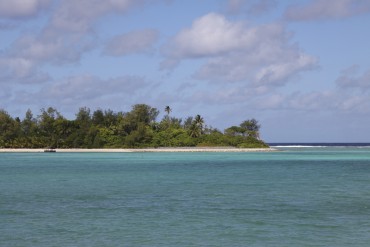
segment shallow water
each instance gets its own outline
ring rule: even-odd
[[[370,238],[370,148],[336,147],[292,148],[280,148],[282,152],[264,153],[4,153],[0,154],[0,246],[369,246]]]

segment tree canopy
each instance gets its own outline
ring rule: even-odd
[[[133,148],[156,147],[183,147],[206,146],[225,146],[259,148],[268,146],[259,137],[260,124],[254,119],[245,120],[238,126],[231,126],[222,132],[206,125],[203,117],[199,114],[193,117],[187,117],[184,122],[182,118],[170,117],[169,113],[173,110],[168,106],[164,107],[166,114],[161,120],[157,121],[159,110],[145,104],[135,104],[129,112],[114,112],[110,109],[106,110],[98,109],[92,112],[89,108],[83,107],[79,109],[74,120],[68,120],[54,108],[41,109],[39,115],[35,117],[29,109],[22,120],[18,117],[14,118],[4,110],[0,109],[0,148],[43,148],[47,147],[56,148]]]

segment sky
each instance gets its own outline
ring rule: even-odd
[[[168,105],[172,108],[171,116],[184,118],[200,114],[209,126],[222,130],[252,118],[257,119],[261,125],[261,138],[268,142],[370,142],[370,0],[152,0],[0,0],[0,107],[14,117],[24,118],[25,112],[30,108],[36,117],[42,108],[54,107],[66,118],[73,119],[80,107],[128,112],[134,104],[146,104],[161,110],[160,119],[164,114],[164,108]]]

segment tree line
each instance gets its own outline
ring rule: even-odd
[[[250,148],[268,147],[259,137],[260,126],[257,120],[253,119],[243,121],[239,126],[231,126],[223,131],[207,126],[200,115],[183,119],[171,116],[172,109],[168,106],[164,107],[165,114],[163,118],[157,121],[159,110],[145,104],[135,104],[129,112],[114,112],[110,109],[106,110],[98,109],[92,112],[89,108],[83,107],[79,109],[74,120],[69,120],[64,117],[54,108],[41,109],[40,114],[35,117],[31,110],[27,111],[23,119],[11,116],[4,110],[0,108],[0,148],[118,148],[172,147],[226,146]]]

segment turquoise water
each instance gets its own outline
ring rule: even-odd
[[[0,153],[0,246],[275,246],[369,246],[370,240],[370,148],[332,148],[281,148],[282,152],[270,153]]]

